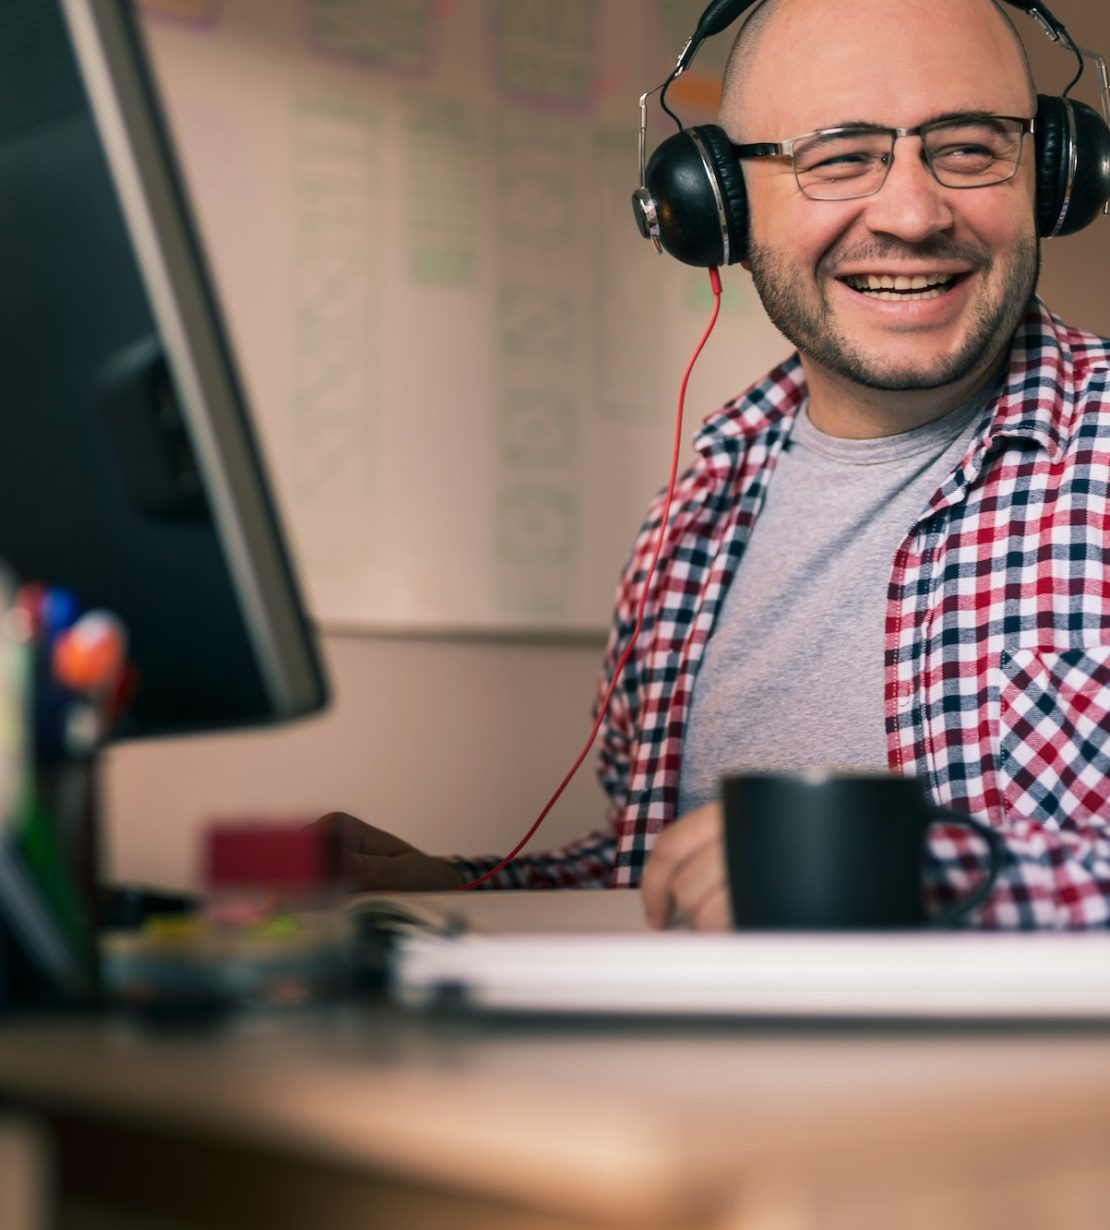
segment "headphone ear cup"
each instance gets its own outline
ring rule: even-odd
[[[716,126],[708,125],[685,129],[664,140],[651,156],[645,174],[646,201],[640,192],[633,199],[638,223],[643,234],[654,234],[665,251],[687,264],[704,267],[736,263],[747,255],[748,233],[748,209],[742,174],[726,134]]]
[[[718,186],[722,210],[730,239],[729,265],[747,258],[749,246],[749,208],[742,168],[733,151],[733,145],[724,130],[715,125],[701,125],[696,130],[702,141]]]
[[[1038,236],[1045,237],[1073,234],[1091,223],[1110,197],[1110,133],[1103,118],[1086,104],[1059,97],[1039,95],[1035,129],[1037,159],[1036,176],[1036,216]]]

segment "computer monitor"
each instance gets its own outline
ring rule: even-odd
[[[137,25],[127,0],[2,0],[0,18],[0,559],[20,576],[72,588],[83,607],[108,608],[127,625],[138,684],[119,734],[139,736],[257,724],[305,715],[325,704],[326,684],[257,447],[229,343]]]

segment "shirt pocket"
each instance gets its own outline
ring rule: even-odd
[[[1027,818],[1057,829],[1068,822],[1079,824],[1110,815],[1110,645],[1056,648],[1015,648],[1002,651],[1001,662],[999,779],[1007,818]]]

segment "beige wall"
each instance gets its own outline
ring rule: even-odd
[[[199,832],[208,817],[233,814],[308,816],[334,807],[352,810],[432,850],[470,852],[506,849],[529,823],[573,757],[587,729],[599,647],[391,639],[326,637],[324,645],[337,696],[328,715],[287,729],[230,737],[179,740],[119,747],[106,760],[105,801],[109,872],[116,877],[183,885],[192,881]],[[1046,243],[1042,292],[1056,311],[1082,326],[1110,334],[1110,298],[1105,281],[1110,262],[1109,218],[1079,236]],[[590,761],[543,831],[548,845],[599,822],[604,809]],[[1110,51],[1110,11],[1074,0],[1057,0],[1053,8],[1082,43]],[[1034,32],[1031,47],[1042,91],[1057,92],[1069,78],[1069,61]]]
[[[108,757],[104,781],[108,871],[117,878],[178,885],[192,884],[202,825],[213,816],[309,817],[331,809],[349,810],[433,851],[469,853],[504,851],[524,832],[572,760],[587,733],[599,648],[326,636],[324,647],[335,695],[326,715],[282,728],[227,736],[167,740],[119,746]],[[590,760],[543,830],[550,845],[599,823],[604,808]]]

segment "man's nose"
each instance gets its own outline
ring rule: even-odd
[[[868,200],[866,223],[874,232],[895,236],[908,243],[918,243],[951,228],[954,217],[948,192],[935,178],[924,160],[920,139],[903,139],[897,143],[885,183],[879,192]]]

